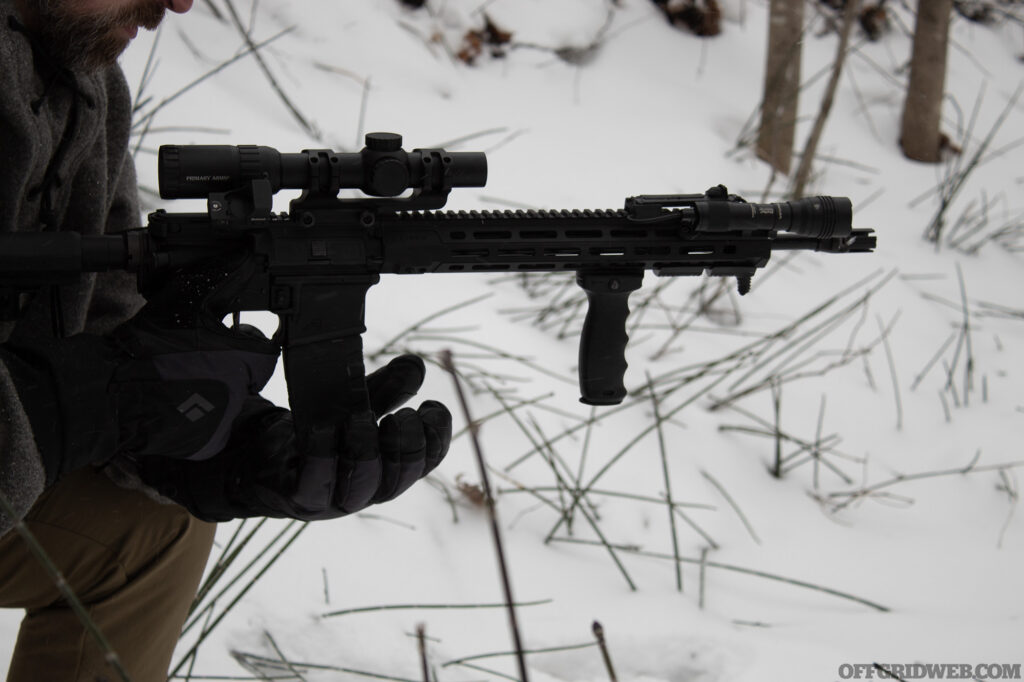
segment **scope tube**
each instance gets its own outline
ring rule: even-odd
[[[266,177],[270,182],[272,191],[276,192],[283,188],[297,188],[302,186],[308,176],[303,155],[283,155],[272,147],[249,145],[165,145],[160,147],[158,157],[158,176],[160,196],[165,199],[194,198],[206,198],[210,193],[231,191],[240,187],[250,180]],[[284,158],[289,156],[301,158]]]
[[[450,152],[440,149],[425,149],[406,152],[398,148],[384,151],[368,148],[356,153],[341,153],[328,150],[307,150],[297,153],[282,153],[272,147],[249,145],[164,145],[159,148],[158,173],[160,196],[165,199],[206,198],[212,193],[226,192],[240,188],[255,179],[267,178],[274,193],[284,188],[327,192],[339,189],[359,189],[370,195],[396,196],[407,189],[428,188],[432,190],[484,186],[487,178],[486,155],[481,152]],[[441,169],[431,170],[435,157],[442,165]],[[406,186],[396,188],[395,179]]]

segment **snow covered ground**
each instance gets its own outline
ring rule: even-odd
[[[473,275],[387,277],[368,295],[366,344],[375,366],[400,347],[431,354],[450,347],[461,366],[517,407],[509,413],[486,389],[471,396],[474,418],[488,417],[480,436],[498,488],[530,487],[550,502],[560,500],[549,457],[562,458],[562,474],[605,491],[645,496],[655,501],[591,494],[587,508],[623,568],[577,509],[570,542],[545,542],[559,514],[534,494],[503,492],[497,500],[517,601],[521,626],[528,650],[587,644],[585,648],[529,655],[531,680],[607,680],[590,623],[601,621],[619,680],[736,681],[840,679],[843,663],[1024,663],[1024,522],[1017,507],[1020,469],[993,467],[1024,461],[1024,314],[1022,257],[985,236],[1016,224],[1016,247],[1024,241],[1020,139],[1024,105],[1012,97],[1024,77],[1020,25],[988,27],[953,19],[945,129],[964,150],[960,160],[934,167],[906,161],[896,146],[913,17],[896,6],[894,29],[876,44],[857,36],[823,140],[811,193],[850,196],[856,227],[875,228],[880,246],[873,255],[776,257],[742,300],[705,280],[647,281],[632,303],[650,302],[631,321],[626,408],[595,412],[577,402],[575,368],[580,317],[549,311],[546,325],[529,323],[557,296],[582,297],[562,280],[532,280],[533,297],[515,280]],[[614,11],[604,0],[433,0],[412,11],[391,0],[238,3],[258,42],[292,28],[261,51],[267,64],[320,139],[297,123],[251,57],[242,58],[158,110],[136,160],[142,185],[155,189],[157,144],[264,144],[289,152],[317,146],[355,152],[368,130],[401,132],[407,146],[489,152],[488,187],[454,191],[449,208],[617,208],[631,194],[698,193],[719,182],[751,200],[761,200],[771,175],[748,144],[761,91],[767,2],[724,0],[723,34],[707,40],[670,27],[648,0],[622,0]],[[324,617],[325,612],[384,605],[495,604],[502,598],[486,516],[457,486],[478,481],[469,438],[462,434],[436,475],[395,502],[351,518],[309,525],[216,627],[178,674],[196,679],[370,679],[356,672],[420,680],[415,627],[425,624],[429,660],[439,680],[488,680],[516,674],[511,655],[451,662],[513,648],[502,608],[370,611]],[[168,18],[157,42],[146,111],[240,50],[239,32],[199,3],[190,15]],[[1004,111],[1006,118],[948,212],[950,228],[967,211],[988,220],[968,242],[984,244],[972,254],[921,239],[939,203],[933,188],[974,156]],[[817,16],[804,42],[803,142],[815,116],[838,39]],[[483,26],[482,12],[514,38],[501,59],[483,54],[473,67],[453,58],[468,28]],[[675,520],[679,556],[709,564],[684,563],[678,592],[659,435],[663,440],[673,501],[690,503]],[[777,426],[784,455],[807,446],[781,480],[769,474],[777,439],[748,433]],[[449,377],[434,366],[422,394],[449,403],[463,428]],[[122,60],[131,83],[139,83],[155,36],[146,35]],[[851,594],[867,603],[717,566],[740,567]],[[10,653],[19,614],[0,615],[0,662]],[[730,354],[758,342],[769,350],[740,367]],[[647,376],[659,390],[659,415],[674,414],[656,429]],[[264,524],[252,544],[268,544],[285,522]],[[698,376],[702,365],[720,359],[733,373]],[[898,476],[970,468],[968,472],[892,482]],[[469,300],[421,329],[406,333],[418,320]],[[176,661],[185,657],[205,618],[185,636]],[[274,378],[268,397],[286,402],[283,377]],[[237,524],[225,524],[217,538],[226,547]],[[770,345],[763,338],[792,326],[794,331]],[[666,394],[674,376],[693,380]],[[175,202],[169,210],[197,210],[190,202]],[[222,612],[236,586],[211,611]],[[745,514],[749,530],[722,490]]]

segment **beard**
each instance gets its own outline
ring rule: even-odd
[[[39,35],[51,56],[63,66],[74,71],[91,72],[112,66],[131,40],[125,29],[138,26],[151,30],[159,25],[165,13],[164,4],[153,0],[138,0],[127,6],[109,10],[100,10],[85,14],[74,11],[76,0],[25,0],[31,11],[36,15]]]

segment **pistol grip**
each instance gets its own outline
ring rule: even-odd
[[[622,380],[626,369],[625,351],[628,340],[625,325],[629,313],[628,302],[629,294],[641,286],[644,273],[640,271],[634,271],[593,273],[589,272],[577,272],[577,283],[586,292],[588,299],[588,310],[584,321],[579,350],[579,378],[582,403],[592,405],[615,405],[621,403],[627,393]]]

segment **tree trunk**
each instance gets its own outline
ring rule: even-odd
[[[915,30],[909,82],[903,112],[900,142],[904,155],[913,160],[936,163],[940,160],[940,125],[947,55],[948,33],[954,0],[919,0]]]
[[[772,165],[779,173],[788,174],[790,170],[796,123],[800,85],[801,41],[803,37],[803,10],[804,0],[770,0],[768,42],[760,125],[757,146],[757,156]]]
[[[802,198],[809,179],[813,162],[822,134],[833,104],[846,56],[851,32],[860,13],[861,0],[846,0],[846,6],[843,17],[843,23],[840,29],[840,38],[831,76],[823,97],[821,107],[801,156],[790,193],[793,198]]]

